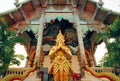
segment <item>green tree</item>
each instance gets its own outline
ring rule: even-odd
[[[0,73],[1,73],[9,68],[9,66],[14,64],[19,65],[20,65],[20,58],[22,61],[24,58],[24,56],[22,55],[15,55],[14,46],[16,43],[25,44],[25,41],[20,37],[13,31],[11,31],[7,29],[9,27],[7,26],[9,25],[5,24],[1,26],[0,27]],[[18,57],[19,59],[17,59]]]
[[[108,29],[107,27],[107,30],[103,32],[98,33],[97,37],[96,38],[97,43],[98,43],[102,40],[104,40],[106,44],[106,47],[108,51],[104,56],[101,61],[101,65],[107,67],[116,66],[120,66],[120,58],[119,60],[120,56],[120,18],[118,18],[114,21],[113,25],[112,23]],[[114,39],[114,41],[112,42],[110,42],[110,39]]]

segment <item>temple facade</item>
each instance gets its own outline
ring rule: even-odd
[[[96,34],[105,30],[105,27],[113,23],[116,18],[119,17],[118,13],[113,12],[106,9],[102,8],[102,2],[98,3],[94,1],[90,0],[27,0],[23,3],[19,3],[19,0],[18,1],[16,0],[15,4],[16,8],[15,10],[12,10],[8,12],[1,13],[0,16],[0,24],[1,26],[4,22],[8,24],[10,30],[17,32],[19,36],[23,38],[26,42],[25,48],[28,55],[26,65],[26,67],[22,68],[11,68],[6,72],[5,73],[4,77],[0,77],[0,81],[74,81],[73,78],[73,74],[77,74],[76,81],[120,81],[120,79],[116,76],[115,75],[115,69],[111,67],[112,68],[106,68],[96,67],[96,63],[95,56],[94,54],[96,50],[97,44],[95,41]]]

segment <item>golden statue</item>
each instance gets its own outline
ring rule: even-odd
[[[66,46],[64,42],[65,42],[64,36],[62,35],[61,30],[57,36],[56,41],[56,42],[55,46],[52,47],[49,54],[49,55],[52,60],[55,56],[67,56],[67,58],[72,58],[72,55],[70,49]],[[61,51],[64,52],[64,53],[60,55],[61,54],[57,53],[59,50],[63,50]]]
[[[54,78],[54,81],[68,81],[69,77],[68,76],[71,72],[72,74],[72,70],[70,62],[66,59],[68,58],[69,59],[70,58],[71,60],[72,56],[70,49],[66,46],[64,42],[65,40],[64,41],[64,37],[61,32],[61,30],[57,36],[56,41],[56,42],[55,46],[52,47],[50,51],[49,55],[51,59],[55,59],[52,61],[51,67],[50,65],[49,73],[52,73]]]

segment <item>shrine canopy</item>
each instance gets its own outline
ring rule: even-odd
[[[102,7],[108,10],[110,10],[117,13],[120,13],[120,0],[90,0],[95,2],[98,3],[101,1],[103,2],[103,6]],[[0,3],[0,14],[2,14],[8,12],[9,12],[16,9],[16,8],[15,4],[14,6],[15,0],[1,0]],[[23,3],[29,0],[19,0],[19,3]]]

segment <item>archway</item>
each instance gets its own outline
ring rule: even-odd
[[[48,23],[46,23],[46,26],[43,32],[43,38],[42,45],[43,47],[46,46],[45,48],[49,49],[47,50],[43,48],[43,50],[45,53],[46,55],[48,53],[51,46],[55,44],[55,39],[60,29],[65,38],[65,42],[70,48],[75,55],[77,48],[78,50],[78,43],[76,30],[73,26],[73,23],[69,22],[67,19],[63,19],[63,17],[60,21],[57,17],[56,19],[52,20]]]

